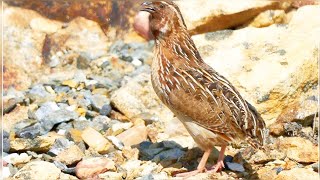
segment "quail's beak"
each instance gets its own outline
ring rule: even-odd
[[[145,2],[141,4],[142,9],[141,7],[140,11],[145,11],[151,13],[155,12],[156,10],[152,2]]]

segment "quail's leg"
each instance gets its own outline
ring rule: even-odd
[[[213,173],[221,171],[224,167],[225,168],[223,161],[224,159],[224,154],[227,146],[221,146],[221,151],[220,149],[219,156],[217,162],[217,164],[213,166],[209,172]]]
[[[185,180],[187,178],[193,176],[199,173],[201,173],[205,171],[205,166],[209,156],[211,152],[211,149],[209,149],[205,151],[198,166],[196,170],[188,172],[182,173],[175,175],[178,177],[184,177]]]

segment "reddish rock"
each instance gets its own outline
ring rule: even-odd
[[[81,179],[85,179],[97,177],[100,174],[112,170],[110,171],[115,171],[115,163],[111,160],[107,158],[103,157],[97,157],[93,158],[85,159],[78,163],[76,167],[76,176]]]

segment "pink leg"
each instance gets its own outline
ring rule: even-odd
[[[225,168],[223,161],[224,159],[224,154],[227,146],[221,146],[221,148],[217,162],[217,164],[213,166],[209,172],[212,172],[213,173],[221,171],[224,167]]]
[[[178,177],[184,177],[184,179],[185,179],[189,177],[193,176],[199,173],[201,173],[205,171],[205,166],[209,156],[211,152],[211,149],[207,150],[206,150],[203,155],[199,164],[196,170],[188,172],[182,173],[175,175]]]

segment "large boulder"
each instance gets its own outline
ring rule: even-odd
[[[310,96],[317,96],[318,76],[317,72],[318,66],[318,42],[317,37],[320,32],[320,22],[318,18],[320,15],[320,6],[304,6],[297,11],[288,25],[274,25],[264,28],[255,28],[249,27],[234,31],[230,30],[221,31],[194,36],[193,38],[204,60],[217,71],[228,79],[240,92],[247,100],[257,107],[258,111],[262,113],[263,117],[269,125],[274,122],[281,112],[283,110],[301,99],[306,99]]]
[[[284,4],[277,1],[268,1],[264,0],[260,1],[254,0],[244,0],[240,1],[234,0],[230,0],[226,1],[222,0],[196,0],[198,1],[190,0],[185,1],[177,1],[175,2],[179,7],[189,31],[192,34],[198,34],[220,30],[238,26],[243,24],[247,22],[256,16],[260,13],[267,10],[274,9],[285,9],[289,6],[281,6]]]

